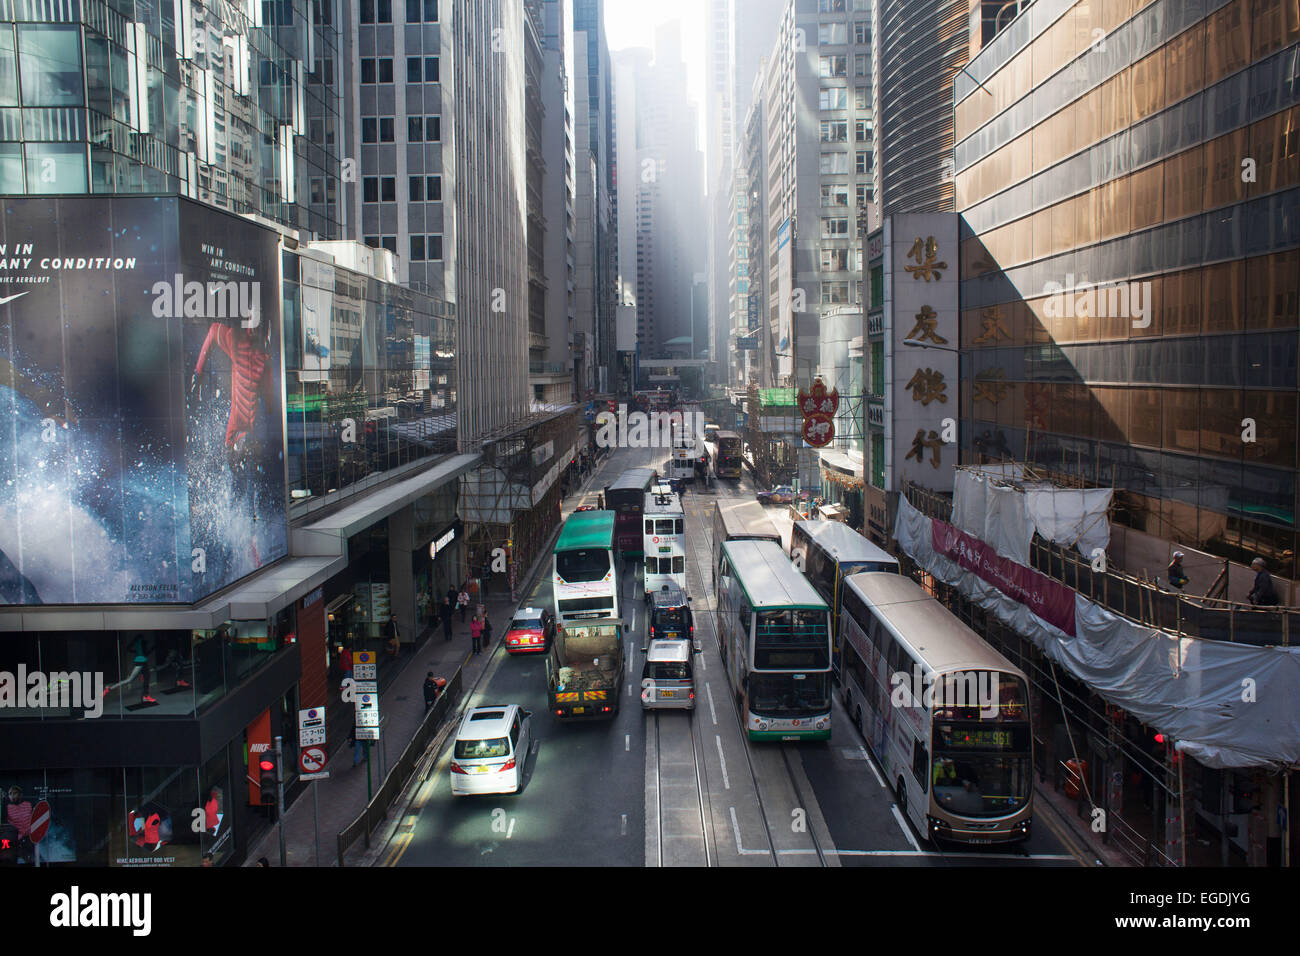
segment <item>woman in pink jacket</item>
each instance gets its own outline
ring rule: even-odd
[[[472,654],[477,655],[481,652],[481,645],[483,625],[483,621],[480,616],[476,615],[471,622]]]

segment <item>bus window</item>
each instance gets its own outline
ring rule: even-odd
[[[684,533],[684,519],[678,517],[675,521],[675,533],[680,535]]]
[[[649,535],[653,535],[653,520],[647,519],[645,522],[645,534]]]
[[[926,749],[919,740],[914,740],[914,748],[912,768],[912,773],[920,785],[923,793],[927,792],[928,786],[929,755]]]
[[[673,569],[672,573],[684,573],[684,556],[677,556],[672,558],[672,565]]]
[[[563,581],[572,583],[601,581],[610,570],[609,551],[592,549],[564,551],[556,555],[556,572]]]

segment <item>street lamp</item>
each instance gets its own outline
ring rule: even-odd
[[[926,349],[930,349],[953,352],[960,355],[960,349],[953,347],[938,345],[933,345],[914,340],[909,340],[905,339],[902,344],[908,346]]]

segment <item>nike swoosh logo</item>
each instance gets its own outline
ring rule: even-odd
[[[10,296],[0,297],[0,305],[8,303],[24,295],[29,294],[28,292],[22,292]]]

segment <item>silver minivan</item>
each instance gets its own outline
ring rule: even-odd
[[[692,641],[676,639],[672,640],[652,640],[647,648],[641,648],[645,658],[641,683],[642,690],[641,697],[643,709],[684,709],[693,711],[695,698],[693,672]]]

